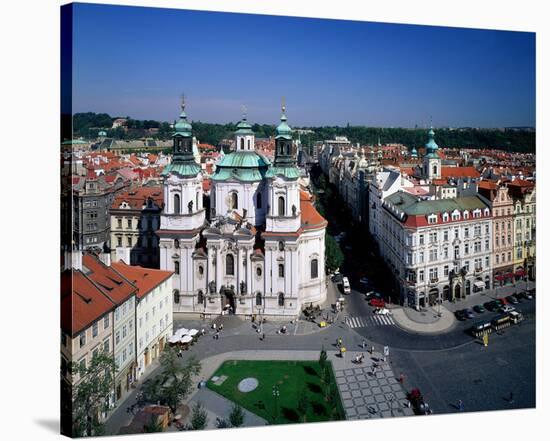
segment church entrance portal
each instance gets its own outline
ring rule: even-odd
[[[232,289],[225,289],[223,293],[222,304],[222,309],[227,312],[225,313],[231,314],[235,314],[236,310],[235,293]]]

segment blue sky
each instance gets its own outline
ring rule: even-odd
[[[174,120],[179,112],[179,96],[185,91],[189,119],[224,123],[240,119],[242,105],[246,105],[249,121],[274,124],[280,116],[281,96],[285,97],[289,122],[293,126],[322,125],[359,125],[397,127],[425,127],[433,117],[433,126],[470,126],[491,127],[535,125],[535,33],[529,33],[283,17],[100,5],[76,4],[74,12],[73,112],[93,111],[144,119]]]

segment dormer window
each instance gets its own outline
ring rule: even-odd
[[[428,216],[428,222],[429,224],[433,224],[437,223],[437,216],[436,214],[432,214]]]
[[[463,213],[463,217],[464,219],[468,219],[469,217],[469,212],[465,210]]]
[[[444,222],[448,222],[449,218],[449,217],[448,213],[443,213],[442,218],[442,219]]]

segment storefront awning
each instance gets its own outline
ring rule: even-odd
[[[481,289],[485,287],[485,285],[483,281],[475,281],[474,284],[474,286]]]
[[[515,275],[519,277],[523,277],[525,274],[525,270],[521,269],[517,271],[516,271]]]

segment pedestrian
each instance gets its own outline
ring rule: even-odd
[[[374,346],[371,346],[371,350],[370,351],[371,355],[374,354]]]
[[[508,400],[510,404],[513,404],[514,403],[513,392],[510,392]]]
[[[215,332],[217,327],[217,326],[215,322],[212,324],[212,328]]]
[[[265,340],[265,333],[262,333],[262,341]]]
[[[206,332],[204,328],[202,328],[201,331],[201,335],[203,335],[204,336]]]
[[[464,405],[462,401],[463,400],[458,400],[458,410],[460,411],[464,411]]]
[[[362,348],[365,349],[366,347],[366,342],[364,339],[362,342]]]
[[[223,329],[223,324],[220,324],[219,327],[219,328],[220,333]]]
[[[404,375],[402,374],[400,374],[399,381],[399,383],[403,384],[404,382]]]

